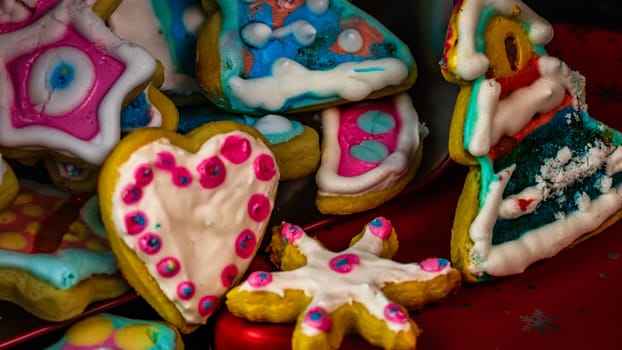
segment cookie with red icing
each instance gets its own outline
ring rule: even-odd
[[[10,206],[0,213],[0,299],[17,304],[37,317],[51,321],[62,321],[79,315],[92,302],[117,297],[131,289],[119,272],[114,256],[110,249],[106,233],[101,223],[96,196],[85,202],[86,197],[71,196],[52,187],[28,182],[22,182],[20,192]]]
[[[459,84],[461,88],[455,107],[450,129],[449,154],[455,161],[469,166],[469,172],[457,207],[451,241],[452,261],[469,281],[483,281],[495,277],[521,273],[533,263],[551,257],[606,228],[622,216],[622,134],[591,117],[585,104],[585,79],[559,59],[548,54],[544,46],[553,38],[553,27],[520,0],[457,0],[449,25],[441,69],[447,80]]]
[[[362,233],[354,238],[349,248],[340,252],[328,251],[316,240],[309,236],[298,226],[285,223],[273,230],[272,244],[274,260],[280,264],[281,272],[256,271],[250,274],[246,280],[227,294],[227,308],[235,315],[259,322],[297,322],[292,341],[292,349],[337,349],[346,333],[355,331],[372,344],[389,349],[414,349],[420,330],[408,314],[408,310],[419,308],[427,303],[440,300],[460,286],[460,274],[444,259],[430,258],[418,263],[403,264],[390,260],[397,249],[397,236],[389,221],[381,217],[368,222]]]
[[[407,186],[417,173],[422,157],[422,141],[429,131],[420,121],[409,96],[405,93],[386,98],[330,108],[322,111],[322,156],[320,166],[316,174],[317,191],[316,206],[320,212],[334,214],[349,214],[374,208],[394,197]]]
[[[262,114],[276,112],[281,113],[304,110],[315,110],[334,104],[386,96],[407,90],[416,79],[416,66],[408,46],[374,18],[346,0],[211,0],[202,2],[210,17],[199,33],[197,52],[197,79],[206,96],[221,108],[240,112]]]
[[[122,39],[112,33],[95,10],[107,13],[116,5],[117,1],[42,0],[15,3],[12,12],[0,17],[0,89],[3,93],[0,99],[0,147],[7,158],[57,157],[64,161],[70,159],[81,167],[95,170],[122,136],[120,120],[122,110],[146,89],[156,72],[156,60],[144,49]],[[24,10],[30,14],[23,15]]]
[[[243,124],[221,121],[206,124],[185,135],[154,128],[136,130],[123,139],[110,155],[104,164],[98,186],[103,219],[121,269],[129,282],[162,317],[186,333],[205,323],[220,304],[221,297],[245,272],[261,241],[273,208],[279,179],[279,171],[274,157],[264,138],[254,129]]]

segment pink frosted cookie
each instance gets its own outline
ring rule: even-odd
[[[185,333],[204,323],[220,304],[220,298],[241,277],[254,256],[263,236],[273,208],[279,179],[279,174],[274,157],[261,135],[254,129],[245,125],[223,121],[206,124],[184,136],[161,129],[143,129],[135,131],[122,140],[104,164],[99,183],[99,192],[103,219],[121,269],[131,285],[168,321]]]
[[[420,165],[422,153],[422,139],[427,135],[428,129],[420,123],[410,98],[406,93],[386,98],[357,104],[330,108],[322,112],[323,139],[321,163],[316,175],[316,182],[318,187],[316,206],[322,213],[339,214],[348,214],[367,210],[378,206],[397,195],[414,177]]]
[[[346,0],[208,0],[202,2],[210,17],[199,33],[197,52],[197,77],[199,85],[209,99],[222,108],[239,112],[259,114],[317,109],[338,103],[382,97],[404,91],[411,87],[417,75],[415,63],[408,46],[374,18]]]
[[[5,157],[56,155],[94,166],[99,165],[121,137],[120,116],[122,108],[145,88],[156,72],[156,61],[147,51],[116,36],[108,28],[100,16],[93,12],[94,1],[71,0],[43,1],[34,1],[30,17],[19,15],[28,2],[15,2],[14,12],[0,16],[0,98],[0,147],[6,150]]]
[[[297,322],[292,341],[293,349],[337,349],[346,332],[356,331],[372,344],[389,349],[413,349],[420,331],[408,314],[407,310],[421,307],[427,303],[440,300],[460,286],[460,274],[445,259],[429,258],[420,263],[401,264],[390,260],[397,249],[397,236],[389,221],[381,217],[370,221],[362,233],[354,238],[350,248],[340,252],[327,251],[317,240],[310,237],[298,226],[284,223],[273,231],[272,247],[283,271],[279,272],[256,271],[250,274],[248,279],[227,294],[227,307],[233,314],[253,321],[286,322]]]

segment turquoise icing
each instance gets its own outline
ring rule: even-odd
[[[518,164],[503,193],[504,198],[537,184],[536,179],[540,175],[541,167],[547,160],[554,158],[561,149],[567,147],[571,150],[574,156],[585,156],[594,145],[596,140],[600,140],[604,144],[619,146],[620,134],[615,130],[606,128],[601,124],[582,111],[576,111],[571,106],[557,112],[551,121],[533,131],[524,139],[508,154],[501,157],[494,162],[496,172],[513,164]],[[559,196],[550,198],[540,203],[536,208],[534,212],[514,219],[498,219],[494,225],[492,244],[498,244],[519,238],[527,232],[557,220],[556,216],[559,212],[568,215],[578,209],[575,199],[580,193],[585,193],[593,200],[601,196],[600,183],[607,171],[607,165],[603,164],[594,174],[587,174],[580,180],[568,185]],[[622,183],[622,174],[618,173],[612,177],[612,187],[619,187]]]
[[[254,126],[259,118],[250,116],[231,113],[208,106],[181,106],[179,109],[179,119],[177,133],[185,134],[204,124],[215,121],[232,121],[251,126]],[[289,120],[291,127],[290,131],[279,133],[261,133],[272,145],[280,144],[287,142],[300,135],[304,132],[304,127],[300,122],[293,120]]]
[[[154,345],[144,350],[170,350],[176,348],[176,333],[170,328],[161,323],[151,321],[131,319],[106,313],[101,313],[96,316],[105,318],[111,321],[115,330],[134,325],[147,325],[156,329],[157,330],[149,334]],[[62,350],[66,346],[71,346],[66,338],[63,337],[56,343],[46,348],[46,350]],[[106,347],[118,345],[110,341],[100,345]]]
[[[383,160],[388,156],[389,152],[387,146],[380,142],[373,140],[366,140],[361,142],[361,143],[350,148],[350,155],[355,158],[366,162],[375,163],[381,162]]]
[[[194,76],[195,72],[195,66],[197,37],[187,29],[183,21],[185,11],[192,6],[197,6],[200,8],[200,0],[151,0],[152,7],[157,18],[162,28],[163,33],[169,47],[173,63],[178,73],[183,73]]]
[[[151,117],[149,114],[151,106],[147,98],[146,93],[143,92],[122,109],[120,122],[122,131],[128,131],[147,126],[151,121]]]
[[[357,121],[358,126],[363,130],[372,135],[385,133],[390,131],[395,128],[396,122],[394,118],[389,114],[377,110],[373,110],[364,113],[360,116]]]
[[[236,110],[247,110],[244,104],[235,99],[227,83],[233,76],[243,76],[243,78],[258,78],[271,75],[271,65],[261,64],[254,65],[248,74],[243,74],[244,67],[241,55],[243,46],[254,57],[254,61],[263,62],[271,57],[287,57],[312,70],[327,70],[345,62],[363,61],[370,58],[349,54],[340,54],[326,49],[334,45],[341,30],[338,24],[345,18],[363,18],[384,36],[384,41],[375,45],[370,49],[377,58],[393,57],[402,60],[410,70],[415,63],[408,47],[377,20],[345,0],[331,0],[327,11],[320,15],[312,13],[307,6],[303,5],[293,10],[283,22],[283,26],[301,19],[312,24],[317,30],[316,39],[308,46],[301,45],[292,33],[277,40],[270,40],[261,48],[246,47],[241,41],[239,31],[246,23],[257,22],[264,23],[274,29],[271,7],[264,3],[258,4],[250,13],[248,1],[242,0],[217,0],[223,14],[223,27],[219,38],[221,55],[223,59],[221,79],[225,93],[230,99],[228,108]],[[339,100],[338,96],[316,96],[312,91],[290,98],[283,110]],[[375,71],[367,69],[362,71]]]
[[[98,196],[94,195],[83,205],[80,211],[80,214],[83,221],[92,231],[103,238],[107,238],[108,236],[103,223],[99,206]]]
[[[52,72],[49,82],[51,90],[60,89],[58,90],[63,90],[69,87],[73,81],[74,77],[74,68],[70,65],[62,61]]]
[[[95,274],[115,274],[118,270],[114,256],[111,251],[99,252],[76,248],[58,251],[56,254],[27,254],[5,250],[0,255],[0,266],[4,267],[17,269],[25,271],[48,283],[56,288],[63,290],[69,289],[77,285],[78,283]]]

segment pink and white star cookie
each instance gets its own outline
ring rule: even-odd
[[[156,72],[156,60],[144,49],[121,39],[112,33],[101,18],[93,11],[94,1],[72,0],[37,1],[27,7],[28,2],[17,2],[14,12],[10,13],[0,10],[0,103],[0,147],[4,148],[6,157],[32,152],[37,156],[41,153],[50,153],[78,159],[90,164],[99,165],[121,137],[120,116],[122,107],[145,88]],[[23,6],[33,11],[30,15],[19,15]]]
[[[227,307],[233,314],[254,321],[267,321],[281,323],[297,321],[292,341],[293,349],[334,349],[338,348],[346,332],[355,330],[370,343],[388,349],[411,349],[415,347],[417,335],[421,332],[408,314],[407,310],[421,307],[427,303],[440,300],[459,287],[461,276],[445,259],[429,258],[420,263],[403,264],[390,260],[397,249],[397,236],[390,222],[381,216],[368,223],[362,233],[353,239],[351,246],[342,252],[327,251],[317,240],[310,237],[298,226],[284,223],[273,231],[272,247],[283,271],[279,272],[256,271],[250,274],[247,280],[227,294]]]
[[[274,204],[279,178],[279,173],[274,157],[264,138],[254,128],[233,122],[221,121],[206,124],[184,136],[164,129],[148,128],[134,131],[122,140],[107,159],[102,168],[98,187],[103,220],[110,237],[112,249],[127,280],[146,301],[167,321],[186,333],[205,323],[219,305],[221,296],[241,278],[255,254],[265,232]]]

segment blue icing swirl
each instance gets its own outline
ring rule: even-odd
[[[74,79],[74,68],[70,65],[62,61],[58,66],[55,67],[51,74],[49,82],[50,86],[52,90],[57,90],[55,89],[64,90],[70,86]]]
[[[77,248],[73,248],[59,251],[55,254],[27,254],[5,250],[0,255],[0,266],[23,270],[45,281],[56,288],[63,290],[69,289],[75,286],[82,281],[95,274],[115,274],[118,270],[114,255],[111,251],[99,252]]]
[[[173,63],[177,72],[194,76],[195,72],[195,66],[197,39],[196,35],[190,32],[183,21],[185,11],[194,6],[200,7],[200,0],[151,0],[152,7],[157,18],[161,26],[170,51]]]
[[[355,158],[366,162],[375,163],[381,162],[383,160],[388,156],[389,152],[387,146],[380,142],[373,140],[366,140],[361,142],[361,143],[350,148],[350,155]]]
[[[122,109],[120,122],[122,131],[131,130],[147,126],[151,121],[151,117],[149,114],[151,106],[147,98],[146,93],[143,92]]]

